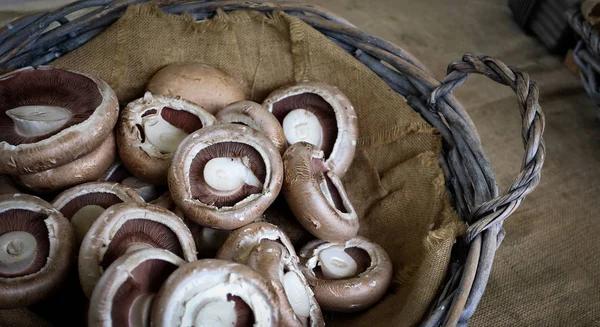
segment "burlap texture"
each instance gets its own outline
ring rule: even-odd
[[[371,71],[321,34],[298,19],[276,11],[268,16],[254,12],[218,13],[214,19],[196,24],[187,16],[166,15],[153,5],[131,6],[121,19],[102,34],[75,51],[53,62],[53,66],[91,73],[107,81],[115,90],[122,105],[141,96],[147,80],[159,69],[168,64],[178,62],[199,62],[219,68],[236,78],[244,86],[247,98],[260,102],[273,90],[283,85],[304,80],[318,80],[337,86],[350,98],[357,111],[360,132],[356,158],[345,178],[344,183],[361,221],[361,234],[382,245],[391,256],[395,271],[395,279],[388,295],[377,305],[368,311],[350,316],[336,315],[327,322],[334,326],[369,326],[380,325],[409,326],[418,323],[427,310],[446,275],[452,244],[464,227],[450,205],[438,159],[441,148],[441,136],[407,105],[405,99],[393,91]]]

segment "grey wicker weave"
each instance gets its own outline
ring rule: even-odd
[[[538,87],[529,78],[528,74],[516,68],[507,66],[497,59],[466,54],[461,61],[452,62],[448,68],[448,75],[441,81],[436,80],[424,65],[411,55],[396,45],[359,30],[344,19],[316,6],[294,3],[268,3],[245,1],[190,1],[156,1],[167,13],[187,13],[197,20],[210,18],[218,8],[225,11],[242,10],[270,11],[278,9],[300,18],[327,36],[380,76],[392,89],[406,97],[410,106],[432,125],[438,128],[443,139],[443,152],[440,159],[454,207],[468,226],[468,234],[455,245],[455,255],[444,287],[439,292],[438,300],[431,304],[431,310],[422,322],[422,326],[454,326],[467,324],[483,294],[490,273],[495,252],[504,237],[503,222],[538,184],[545,155],[545,147],[542,135],[544,128],[544,116],[538,103]],[[127,5],[146,1],[140,0],[86,0],[69,5],[50,13],[38,14],[24,18],[0,30],[0,70],[9,71],[23,66],[44,64],[78,47],[100,33],[119,18]],[[520,172],[508,189],[499,195],[493,171],[484,151],[473,123],[465,110],[451,93],[465,82],[472,73],[482,74],[499,83],[511,87],[516,93],[522,118],[522,135],[525,151]],[[102,6],[72,21],[64,17],[68,14],[92,6]],[[49,31],[44,31],[54,21],[61,25]],[[386,62],[396,69],[390,69],[381,62]]]
[[[594,100],[596,104],[600,107],[600,76],[600,37],[596,29],[586,20],[578,7],[567,11],[567,16],[570,25],[580,38],[580,40],[574,50],[573,54],[575,62],[580,69],[580,77],[584,87],[589,96]]]

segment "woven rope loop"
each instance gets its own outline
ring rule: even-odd
[[[522,135],[525,152],[520,172],[505,193],[479,205],[471,212],[471,223],[467,232],[466,241],[471,242],[474,238],[493,224],[500,223],[516,210],[526,195],[530,193],[539,183],[542,165],[545,157],[545,147],[542,135],[545,124],[545,119],[539,104],[539,92],[536,84],[531,81],[527,73],[516,68],[510,67],[495,58],[484,56],[475,56],[471,54],[465,54],[461,61],[452,62],[448,67],[448,75],[442,80],[440,85],[430,95],[429,104],[434,109],[438,101],[446,96],[465,83],[470,74],[476,73],[484,75],[496,82],[512,87],[518,98],[522,120]]]

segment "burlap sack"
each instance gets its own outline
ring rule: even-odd
[[[437,132],[406,104],[405,99],[393,91],[371,71],[321,34],[298,19],[278,12],[266,16],[256,12],[219,13],[211,20],[195,24],[189,17],[163,14],[155,5],[131,6],[121,19],[100,35],[75,51],[55,61],[51,65],[93,74],[105,79],[115,90],[122,105],[141,96],[147,80],[159,69],[168,64],[178,62],[199,62],[222,69],[243,84],[248,98],[260,102],[273,90],[283,85],[304,80],[318,80],[337,86],[350,98],[357,111],[360,132],[356,159],[343,181],[361,221],[361,234],[382,245],[392,258],[396,276],[388,295],[372,309],[353,315],[332,315],[328,321],[331,326],[411,326],[419,322],[428,309],[446,275],[452,246],[464,227],[450,205],[443,174],[438,164],[438,157],[441,150],[441,139]]]

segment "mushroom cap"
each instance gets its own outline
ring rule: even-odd
[[[282,155],[285,151],[287,144],[281,125],[275,116],[261,105],[255,102],[243,100],[233,103],[220,110],[216,115],[217,120],[223,123],[238,123],[246,125],[260,132],[271,140]]]
[[[73,214],[83,206],[93,204],[103,206],[105,209],[111,206],[123,202],[133,202],[144,203],[144,201],[136,191],[122,184],[109,182],[90,182],[75,186],[62,192],[52,201],[52,205],[62,213],[66,218],[70,220]],[[96,194],[103,195],[101,199],[94,198]]]
[[[275,199],[280,192],[283,178],[283,166],[280,154],[272,143],[264,136],[257,131],[248,127],[232,124],[225,124],[206,127],[189,135],[181,143],[174,155],[172,164],[169,171],[169,189],[176,205],[182,210],[186,217],[204,226],[219,229],[235,229],[250,223],[260,216]],[[260,155],[265,165],[266,173],[261,193],[252,194],[231,206],[218,207],[206,204],[193,197],[190,179],[190,167],[197,154],[204,148],[222,142],[230,142],[246,144],[256,150]]]
[[[320,239],[330,241],[342,241],[352,238],[357,234],[359,227],[359,220],[338,176],[331,170],[323,172],[322,169],[329,168],[322,165],[323,152],[311,144],[303,142],[298,142],[289,147],[283,157],[285,174],[283,192],[291,211],[303,227]],[[339,195],[340,204],[345,211],[341,211],[330,203],[322,190],[320,184],[328,182],[328,188],[334,187]]]
[[[0,278],[0,308],[15,308],[30,305],[48,296],[60,286],[67,276],[74,257],[75,249],[75,238],[73,229],[69,221],[65,219],[59,211],[46,202],[36,197],[24,194],[9,194],[0,196],[0,221],[4,212],[15,210],[23,210],[30,211],[44,215],[43,221],[47,229],[49,241],[48,257],[44,266],[39,271],[20,277]]]
[[[302,263],[300,268],[313,290],[318,302],[324,310],[340,312],[354,312],[363,310],[372,305],[384,296],[391,282],[393,273],[391,260],[383,248],[363,237],[358,236],[343,243],[330,243],[318,240],[312,241],[300,250],[299,255]],[[341,245],[346,249],[357,248],[366,252],[370,258],[370,265],[362,272],[353,278],[335,280],[323,279],[316,276],[314,269],[319,265],[319,252],[331,247]]]
[[[52,83],[52,87],[58,87],[56,80],[73,80],[77,78],[77,82],[71,81],[62,89],[65,94],[65,100],[74,106],[95,106],[93,113],[80,123],[76,122],[54,134],[32,143],[10,144],[4,140],[0,139],[0,172],[12,175],[21,175],[44,171],[53,168],[64,165],[89,153],[98,147],[108,136],[117,122],[119,106],[116,95],[106,82],[90,75],[44,66],[40,66],[36,68],[26,67],[0,76],[0,99],[5,98],[8,92],[14,98],[14,87],[10,86],[11,82],[20,85],[27,85],[26,90],[45,90],[40,86],[45,82]],[[41,105],[35,102],[36,98],[24,92],[20,97],[31,99],[26,102],[32,105]],[[77,99],[86,97],[85,101],[74,102],[71,97]],[[0,108],[1,113],[12,108]],[[35,78],[39,79],[43,82],[36,82]]]
[[[114,136],[111,132],[109,136],[100,146],[84,156],[79,158],[72,162],[61,166],[37,173],[15,176],[15,179],[21,184],[34,192],[43,193],[50,192],[79,184],[96,180],[101,177],[114,160],[116,156],[116,145]]]
[[[100,182],[114,182],[121,183],[125,179],[132,176],[130,172],[125,168],[120,159],[117,158],[105,171],[102,176],[97,180]]]
[[[151,201],[150,203],[154,205],[157,205],[166,209],[173,212],[175,208],[176,208],[170,193],[169,191],[166,191],[157,198]]]
[[[217,122],[215,118],[201,107],[180,98],[172,98],[147,92],[144,96],[128,104],[122,111],[117,128],[117,143],[119,155],[124,166],[137,178],[156,184],[166,184],[168,168],[171,164],[172,152],[164,153],[147,140],[147,134],[143,127],[143,116],[148,112],[154,111],[164,119],[164,109],[168,108],[174,111],[184,112],[191,117],[198,117],[201,128],[212,125]],[[196,123],[191,123],[188,118],[184,123],[190,126],[174,126],[180,129],[185,128],[185,132],[189,134],[197,129]]]
[[[173,97],[178,96],[198,105],[202,107],[211,114],[215,114],[220,109],[231,103],[245,99],[244,91],[240,84],[236,80],[219,69],[198,63],[176,63],[165,66],[152,76],[147,85],[146,89],[153,93]]]
[[[88,326],[92,327],[99,326],[109,327],[118,325],[113,320],[113,308],[117,310],[128,310],[129,308],[118,307],[114,308],[115,303],[114,301],[123,285],[130,283],[137,284],[135,290],[156,293],[166,278],[165,274],[165,270],[170,270],[170,263],[174,270],[185,263],[185,261],[169,251],[163,249],[151,248],[147,248],[125,254],[112,263],[100,279],[92,294],[90,301],[88,320]],[[167,264],[156,265],[149,267],[155,269],[148,271],[144,269],[144,276],[140,276],[138,271],[136,275],[136,269],[149,261],[159,261]],[[150,281],[155,285],[147,285]],[[155,278],[159,279],[157,282]]]
[[[268,111],[273,112],[274,104],[289,97],[307,93],[318,95],[330,105],[335,114],[337,129],[337,135],[331,152],[326,159],[326,162],[329,166],[340,178],[343,177],[350,166],[354,157],[357,143],[358,131],[357,116],[354,108],[347,97],[336,87],[322,82],[314,81],[309,81],[283,87],[273,92],[264,100],[263,105]]]
[[[103,273],[102,265],[105,260],[105,255],[110,248],[111,241],[118,235],[118,231],[129,223],[134,223],[138,220],[142,220],[165,226],[175,235],[179,244],[173,244],[169,240],[167,245],[181,249],[183,258],[188,261],[196,260],[196,249],[193,238],[188,228],[181,219],[169,211],[159,206],[134,202],[126,202],[111,206],[100,215],[90,228],[80,246],[78,267],[81,285],[86,296],[90,297],[95,286]],[[132,231],[133,234],[144,234],[152,232],[151,227],[142,227],[142,231],[137,228]]]
[[[280,319],[285,326],[303,326],[307,325],[312,327],[325,326],[324,319],[319,305],[305,277],[301,271],[298,264],[299,260],[295,254],[291,254],[283,244],[274,241],[258,242],[250,255],[246,264],[266,278],[271,280],[273,286],[278,295],[280,306]],[[295,273],[301,283],[304,287],[308,296],[309,306],[309,320],[298,317],[288,299],[287,291],[284,286],[284,275],[291,272]]]
[[[226,300],[228,294],[241,298],[250,308],[254,316],[255,326],[279,326],[279,307],[278,298],[269,281],[249,267],[241,264],[215,259],[205,259],[184,264],[172,273],[163,285],[155,299],[151,320],[153,326],[161,327],[174,326],[193,326],[193,316],[198,305],[202,304],[203,296],[210,295],[209,300]]]
[[[292,256],[296,256],[295,250],[290,240],[284,232],[276,226],[269,223],[261,222],[255,222],[233,231],[219,250],[216,257],[217,259],[228,260],[241,263],[247,263],[250,255],[256,246],[263,240],[267,240],[278,241],[285,246],[288,251]]]

